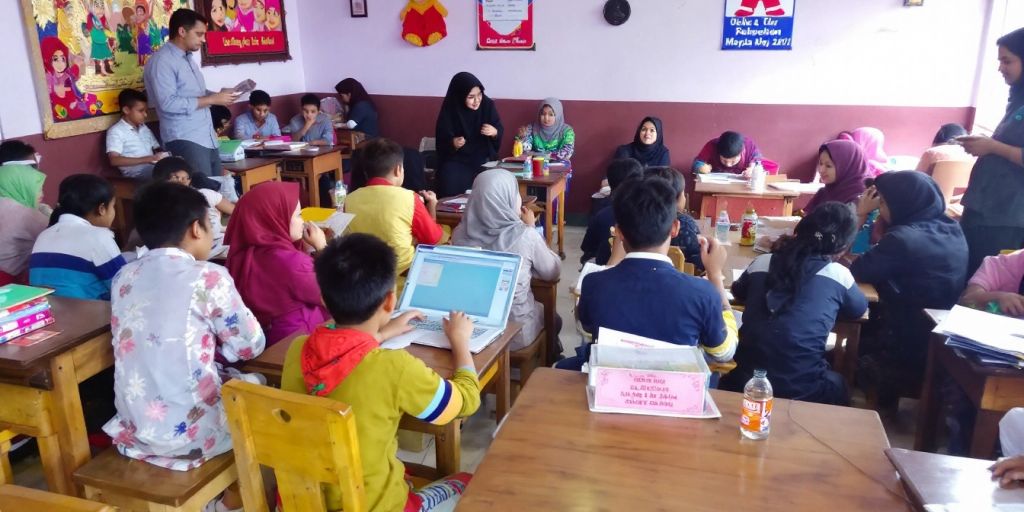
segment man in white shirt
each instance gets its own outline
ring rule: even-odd
[[[153,165],[168,154],[160,151],[160,144],[145,123],[147,115],[147,98],[143,92],[132,89],[125,89],[119,94],[118,99],[122,114],[122,119],[108,129],[106,144],[107,153],[112,165],[119,168],[124,176],[147,181],[151,177]]]

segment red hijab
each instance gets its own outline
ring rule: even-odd
[[[299,202],[299,184],[284,182],[268,182],[253,188],[238,201],[225,233],[225,243],[230,247],[226,265],[245,304],[260,316],[266,315],[272,317],[295,310],[297,306],[289,300],[292,283],[287,279],[267,278],[295,259],[310,257],[301,252],[301,241],[292,241],[290,233],[291,219]]]

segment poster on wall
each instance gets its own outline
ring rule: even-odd
[[[535,50],[533,10],[533,0],[477,0],[478,50]]]
[[[285,23],[284,0],[195,0],[195,9],[208,19],[208,29],[205,43],[202,48],[203,66],[254,62],[286,61],[290,59]]]
[[[794,22],[795,0],[725,0],[725,12],[722,45],[722,50],[791,50]]]
[[[188,0],[21,0],[36,93],[42,119],[44,137],[51,139],[66,137],[104,130],[118,120],[117,95],[123,88],[143,88],[142,70],[146,60],[167,41],[169,14],[178,8],[189,6]]]

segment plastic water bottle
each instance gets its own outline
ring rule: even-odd
[[[766,183],[766,173],[760,160],[756,160],[751,170],[751,174],[748,183],[748,189],[759,193],[764,191]]]
[[[522,177],[526,178],[530,178],[532,175],[532,158],[528,156],[525,159],[523,164]]]
[[[340,180],[336,182],[334,192],[334,201],[336,210],[341,211],[343,210],[345,200],[347,195],[347,191],[343,182]]]
[[[743,436],[749,439],[758,440],[766,439],[770,432],[770,420],[773,407],[773,392],[772,387],[766,376],[766,371],[761,369],[755,369],[752,379],[745,384],[740,421],[740,430]]]
[[[724,208],[719,214],[716,223],[716,239],[723,244],[728,242],[730,226],[730,220],[727,212]]]

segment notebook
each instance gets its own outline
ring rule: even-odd
[[[1024,489],[1002,489],[992,479],[988,467],[992,465],[992,461],[973,459],[892,448],[884,451],[897,471],[911,499],[919,510],[939,512],[968,511],[1017,510],[1024,501]]]
[[[0,317],[6,316],[13,312],[7,310],[12,310],[18,306],[53,293],[52,289],[27,286],[15,284],[9,284],[0,287]]]
[[[412,343],[443,348],[451,348],[442,328],[442,320],[452,310],[464,312],[474,321],[474,328],[469,344],[471,353],[479,353],[502,334],[505,329],[513,300],[521,259],[520,255],[459,247],[419,245],[416,250],[396,314],[411,310],[421,310],[427,317],[426,321],[415,322],[413,331],[391,339],[385,344],[385,348],[400,348]]]

